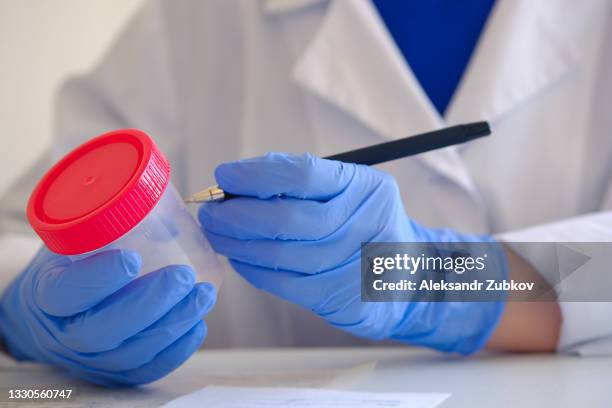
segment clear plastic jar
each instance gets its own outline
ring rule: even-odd
[[[181,197],[170,182],[156,206],[140,223],[119,239],[95,251],[71,256],[74,259],[81,259],[98,252],[115,249],[126,249],[138,252],[142,258],[141,273],[148,273],[170,264],[191,265],[200,280],[210,282],[219,287],[222,282],[220,268],[216,256],[192,215],[186,209]]]
[[[78,260],[99,252],[116,249],[126,249],[138,252],[142,259],[141,273],[145,274],[171,264],[180,264],[192,266],[199,280],[210,282],[218,288],[222,281],[222,267],[194,218],[188,211],[182,199],[170,181],[170,165],[153,141],[143,132],[133,129],[125,129],[104,134],[85,143],[68,154],[46,173],[33,192],[28,203],[28,217],[32,226],[50,250]]]

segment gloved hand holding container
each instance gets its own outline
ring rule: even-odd
[[[69,153],[47,172],[37,185],[30,198],[27,210],[28,218],[33,228],[51,251],[78,260],[96,253],[116,249],[136,251],[142,259],[141,274],[151,272],[168,265],[178,264],[191,266],[198,276],[198,280],[209,282],[218,288],[222,280],[221,267],[215,255],[192,215],[186,209],[181,198],[170,181],[170,164],[149,136],[140,130],[125,129],[107,133],[90,140]]]

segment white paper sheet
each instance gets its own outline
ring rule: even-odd
[[[288,407],[311,408],[434,408],[448,398],[451,394],[403,393],[379,393],[297,388],[227,387],[210,386],[172,401],[164,406],[164,408],[183,408],[204,407],[227,408],[271,408]]]

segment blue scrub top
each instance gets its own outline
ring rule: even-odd
[[[422,87],[440,114],[444,114],[466,68],[495,0],[372,0],[387,28]]]

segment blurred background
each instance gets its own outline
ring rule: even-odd
[[[92,66],[111,43],[115,36],[143,0],[0,0],[0,121],[2,125],[0,159],[0,194],[41,154],[50,142],[53,128],[53,104],[55,93],[65,77],[76,72],[82,72]]]

